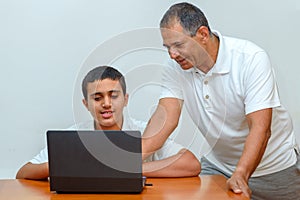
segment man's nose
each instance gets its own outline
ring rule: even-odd
[[[170,48],[168,52],[170,56],[171,59],[176,59],[179,55],[178,51],[176,49],[172,48]]]

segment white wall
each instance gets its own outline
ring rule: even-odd
[[[153,27],[157,27],[161,16],[170,5],[177,1],[141,0],[111,1],[83,0],[46,1],[30,0],[24,1],[12,0],[8,1],[0,0],[0,22],[1,26],[0,35],[0,65],[1,69],[0,78],[1,105],[0,114],[1,127],[0,142],[0,178],[14,178],[16,172],[19,167],[34,156],[45,144],[45,130],[56,128],[65,128],[79,120],[85,119],[89,117],[80,103],[81,95],[78,86],[84,73],[93,66],[107,63],[119,67],[122,72],[126,74],[131,100],[128,109],[129,113],[135,117],[146,120],[155,107],[159,82],[159,70],[164,61],[165,51],[161,48],[159,35]],[[222,1],[196,1],[189,1],[200,6],[207,15],[213,29],[217,29],[225,35],[230,35],[248,39],[258,44],[267,50],[273,62],[278,81],[282,102],[289,110],[293,118],[299,141],[300,123],[300,94],[299,89],[300,83],[297,76],[300,70],[297,60],[300,30],[300,3],[295,0],[289,0],[276,2],[269,0],[240,1],[236,0]],[[184,118],[174,136],[178,142],[191,147],[193,151],[199,153],[198,147],[202,145],[202,139],[188,117]]]

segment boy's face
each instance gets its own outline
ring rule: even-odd
[[[123,108],[127,105],[128,101],[128,94],[124,95],[122,88],[118,80],[105,79],[103,80],[97,80],[91,83],[88,83],[87,88],[87,99],[83,99],[84,104],[89,111],[93,117],[95,121],[97,130],[119,130],[122,128],[123,118]]]

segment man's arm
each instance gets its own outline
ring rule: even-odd
[[[261,110],[251,113],[247,115],[247,119],[249,127],[249,134],[247,137],[242,155],[237,165],[236,169],[229,180],[227,181],[228,187],[236,193],[243,193],[250,198],[251,192],[248,185],[248,181],[250,177],[260,162],[263,155],[267,146],[268,141],[271,135],[270,129],[272,117],[272,107],[267,109]]]
[[[197,158],[193,155],[193,153],[188,150],[184,149],[181,149],[177,154],[161,160],[159,160],[148,162],[143,163],[143,175],[147,176],[148,177],[181,177],[198,176],[201,170],[201,165]]]
[[[182,105],[183,101],[176,98],[164,98],[160,99],[159,103],[154,113],[148,123],[143,135],[142,146],[143,160],[160,148],[161,148],[164,143],[169,136],[174,130],[177,127],[181,112]]]
[[[49,175],[48,166],[48,162],[39,164],[34,164],[29,162],[27,163],[21,167],[17,173],[16,178],[19,179],[37,179],[35,180],[42,179],[47,179]]]

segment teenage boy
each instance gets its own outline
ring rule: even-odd
[[[132,119],[123,115],[123,108],[127,105],[129,96],[126,92],[126,85],[124,77],[118,70],[108,66],[101,66],[93,69],[87,73],[82,83],[82,90],[84,98],[83,103],[92,116],[94,120],[89,122],[76,124],[68,129],[73,130],[139,130],[143,133],[147,123]],[[201,166],[199,161],[191,152],[169,138],[165,143],[162,148],[157,151],[143,163],[143,175],[150,177],[178,177],[197,176],[201,170]],[[36,179],[45,179],[49,177],[47,146],[35,157],[19,169],[15,178]]]

